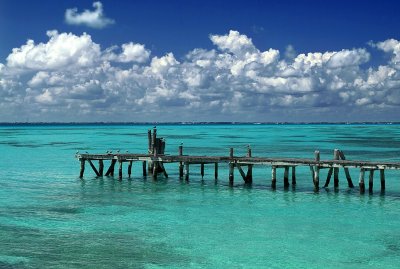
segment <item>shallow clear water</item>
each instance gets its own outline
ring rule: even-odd
[[[74,157],[76,150],[93,153],[114,150],[145,153],[147,146],[147,129],[152,126],[4,126],[0,127],[0,268],[400,268],[400,171],[386,171],[386,194],[380,194],[379,177],[375,178],[374,194],[359,195],[358,187],[348,190],[343,171],[340,171],[340,190],[334,191],[332,186],[314,194],[309,169],[298,169],[296,189],[283,190],[283,171],[278,170],[278,184],[276,192],[270,189],[270,167],[254,167],[254,182],[252,187],[243,185],[239,174],[235,174],[235,187],[228,187],[228,168],[220,164],[219,180],[215,183],[213,166],[206,166],[206,176],[201,180],[199,166],[192,166],[189,184],[179,180],[177,164],[165,165],[170,178],[155,181],[141,177],[141,163],[134,164],[132,178],[119,181],[112,177],[96,178],[88,165],[83,180],[78,179],[79,163]],[[158,128],[159,135],[167,139],[167,153],[176,154],[179,143],[184,142],[184,154],[229,155],[229,147],[235,147],[235,155],[245,155],[247,143],[251,145],[254,156],[312,157],[315,149],[321,150],[321,159],[332,159],[334,148],[342,149],[348,159],[400,161],[400,125],[165,125]],[[358,186],[358,170],[352,169],[353,183]],[[323,170],[321,174],[321,186],[327,171]]]

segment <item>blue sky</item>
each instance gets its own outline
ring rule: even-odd
[[[155,1],[16,1],[0,0],[0,121],[293,121],[399,121],[400,104],[400,20],[398,14],[400,4],[396,1]]]

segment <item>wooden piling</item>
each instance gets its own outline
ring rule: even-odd
[[[182,161],[180,161],[179,164],[179,178],[181,179],[183,178],[183,174],[184,166]],[[183,155],[183,147],[181,144],[178,149],[178,155],[181,156]]]
[[[339,169],[340,168],[336,167],[334,169],[334,187],[337,188],[339,187]],[[339,151],[340,150],[336,149],[334,151],[334,160],[339,160]]]
[[[102,176],[103,176],[104,166],[103,160],[99,160],[99,175]]]
[[[329,168],[326,181],[324,187],[324,188],[328,187],[331,179],[331,177],[333,173],[333,168]]]
[[[293,186],[296,185],[296,167],[294,166],[292,166],[292,184]]]
[[[186,162],[185,165],[185,181],[189,181],[189,171],[190,173],[189,168],[189,162]]]
[[[122,166],[123,162],[121,161],[119,161],[119,180],[122,180],[122,168],[123,164]]]
[[[231,185],[232,186],[234,182],[234,162],[229,162],[229,185]],[[233,156],[233,148],[230,148],[230,152],[229,156],[232,160]]]
[[[286,166],[284,168],[284,186],[285,188],[289,187],[289,168],[290,167]]]
[[[200,167],[201,169],[200,168],[201,172],[201,177],[204,178],[204,163],[201,163]]]
[[[374,169],[371,169],[369,175],[369,192],[372,193],[373,191],[373,183],[374,173]]]
[[[80,176],[78,177],[83,178],[85,167],[85,159],[80,159]]]
[[[147,176],[147,172],[146,161],[142,161],[142,169],[143,177],[146,177]]]
[[[158,163],[157,161],[153,161],[153,167],[152,176],[153,180],[157,180],[158,172]]]
[[[353,183],[350,175],[349,170],[347,167],[343,167],[344,169],[345,174],[348,184],[348,185],[350,188],[354,188],[354,184]],[[346,160],[345,156],[342,150],[339,150],[339,156],[341,160]]]
[[[152,152],[152,132],[150,128],[148,131],[148,153],[151,154]]]
[[[276,187],[276,166],[272,166],[271,175],[271,188],[275,189]]]
[[[365,192],[365,184],[364,179],[365,169],[363,168],[362,167],[360,171],[359,182],[360,194],[364,194]]]
[[[254,165],[250,164],[248,166],[247,176],[246,174],[246,181],[245,179],[246,183],[247,183],[251,184],[253,180],[253,166]],[[247,151],[247,157],[252,157],[252,152],[250,146],[248,146]]]
[[[106,176],[114,176],[114,169],[116,161],[116,159],[112,159],[109,167],[105,175]]]
[[[381,187],[381,191],[384,191],[385,189],[385,171],[384,169],[380,169],[380,177]]]
[[[313,172],[313,176],[314,190],[318,191],[319,189],[319,182],[320,170],[320,166],[318,165],[316,165],[314,170]],[[316,150],[314,153],[314,157],[316,162],[320,162],[320,151]]]
[[[88,161],[91,167],[95,173],[98,178],[100,175],[100,174],[97,170],[95,166],[90,159],[86,160]]]
[[[216,181],[218,178],[218,164],[217,161],[214,165],[214,175]]]
[[[132,165],[132,161],[129,161],[128,170],[128,177],[130,178],[131,177]]]

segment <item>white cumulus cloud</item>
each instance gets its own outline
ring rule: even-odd
[[[107,26],[115,23],[115,21],[106,17],[103,12],[103,6],[101,2],[93,2],[94,11],[86,10],[81,13],[79,13],[77,8],[67,9],[65,13],[65,20],[67,24],[76,25],[85,25],[89,27],[101,29]]]

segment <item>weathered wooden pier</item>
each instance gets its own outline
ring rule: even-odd
[[[118,177],[121,181],[123,177],[123,164],[128,163],[127,171],[129,178],[131,175],[133,162],[142,162],[142,172],[144,177],[148,175],[156,180],[159,174],[169,177],[163,163],[178,163],[179,177],[188,181],[190,174],[190,166],[195,164],[200,165],[200,173],[203,178],[204,174],[205,165],[213,165],[215,179],[218,179],[218,170],[219,164],[227,164],[229,168],[229,184],[233,187],[234,179],[234,170],[237,169],[245,183],[251,184],[253,180],[253,166],[271,166],[271,187],[275,190],[277,179],[277,169],[284,169],[283,183],[285,188],[290,187],[289,178],[289,172],[291,172],[291,184],[296,186],[296,167],[304,166],[309,167],[314,188],[317,191],[320,187],[320,171],[323,169],[328,169],[326,181],[323,187],[328,187],[333,174],[334,187],[339,188],[339,169],[343,169],[346,177],[348,187],[353,188],[354,186],[349,170],[351,168],[356,168],[360,169],[359,180],[359,185],[360,193],[365,193],[365,174],[369,171],[369,192],[373,192],[374,176],[375,171],[379,171],[381,191],[385,191],[385,169],[391,169],[400,170],[400,162],[377,162],[353,160],[346,160],[344,152],[335,148],[332,160],[321,160],[319,151],[314,151],[314,158],[310,159],[294,158],[282,158],[254,157],[251,152],[251,148],[248,146],[246,156],[234,156],[234,148],[230,148],[229,155],[225,156],[192,156],[183,154],[183,145],[178,146],[178,155],[169,155],[164,153],[166,143],[163,138],[157,138],[157,129],[153,127],[153,131],[148,129],[148,153],[144,154],[118,153],[107,152],[106,154],[85,154],[77,153],[76,157],[80,162],[80,178],[84,177],[85,163],[88,162],[95,174],[99,177],[103,176],[104,168],[104,161],[110,161],[110,164],[104,176],[114,176],[115,165],[118,163]],[[94,164],[94,161],[98,162],[98,170]]]

